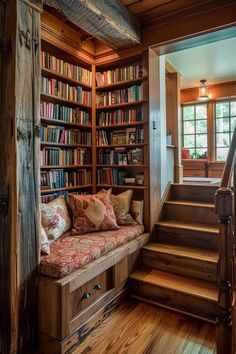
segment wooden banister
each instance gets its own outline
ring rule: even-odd
[[[233,354],[235,349],[234,337],[233,333],[235,329],[232,324],[236,321],[232,319],[233,309],[234,274],[234,249],[235,211],[235,196],[233,193],[236,187],[236,177],[234,174],[234,187],[232,192],[231,183],[232,172],[236,173],[235,163],[236,141],[236,128],[235,128],[232,139],[231,145],[228,154],[224,169],[220,186],[216,193],[215,200],[215,211],[219,218],[219,252],[218,275],[219,286],[218,301],[218,308],[217,319],[216,336],[217,354]]]

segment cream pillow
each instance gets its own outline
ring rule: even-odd
[[[130,209],[131,215],[132,215],[134,219],[137,223],[142,225],[143,223],[143,215],[144,201],[142,200],[132,200],[131,202]]]
[[[44,255],[45,254],[49,255],[50,253],[50,243],[47,236],[45,231],[43,227],[41,225],[41,251]]]
[[[66,203],[62,196],[46,204],[41,203],[41,213],[42,225],[50,242],[53,241],[59,237],[71,228],[71,222]]]
[[[111,195],[111,199],[114,207],[114,211],[116,216],[118,226],[119,225],[133,225],[137,224],[136,222],[129,213],[131,200],[132,198],[133,192],[132,190],[128,190],[124,192],[117,195]]]

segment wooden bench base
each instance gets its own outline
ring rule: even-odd
[[[135,266],[139,261],[140,248],[148,242],[150,235],[146,233],[139,236],[135,239],[104,256],[90,263],[77,271],[72,273],[61,279],[54,279],[43,276],[39,277],[38,282],[39,324],[39,350],[44,353],[52,354],[56,353],[61,354],[68,353],[80,343],[105,318],[120,301],[126,293],[125,289],[128,277],[133,270]]]

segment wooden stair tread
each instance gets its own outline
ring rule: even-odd
[[[201,261],[205,261],[213,263],[217,263],[219,256],[218,252],[210,250],[208,250],[200,248],[190,247],[179,245],[168,244],[160,243],[149,243],[143,247],[143,250],[162,253],[194,259]]]
[[[142,267],[130,275],[130,279],[137,281],[144,282],[156,286],[187,294],[192,296],[215,302],[217,302],[218,298],[218,289],[216,284],[200,280],[190,278],[170,273],[165,272],[150,268]]]
[[[205,224],[193,223],[179,221],[166,219],[165,220],[159,221],[155,224],[158,226],[168,227],[172,228],[188,230],[202,232],[208,233],[212,233],[218,235],[219,233],[219,227],[214,226]]]
[[[211,208],[211,209],[215,207],[215,205],[213,203],[205,202],[192,201],[184,200],[169,200],[171,201],[166,201],[165,204],[172,205],[181,206],[200,207]]]

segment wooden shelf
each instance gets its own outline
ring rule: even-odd
[[[126,123],[115,124],[105,125],[103,126],[99,125],[101,126],[96,126],[96,129],[99,130],[109,129],[122,128],[126,128],[134,126],[138,126],[142,125],[141,126],[145,124],[148,124],[148,121],[140,121],[136,122]]]
[[[147,102],[147,100],[142,100],[140,101],[128,102],[116,104],[103,106],[97,106],[96,109],[97,111],[102,110],[112,110],[118,108],[122,108],[120,109],[131,106],[136,106],[141,105]]]
[[[41,145],[44,146],[62,147],[67,148],[67,147],[74,148],[87,148],[89,149],[93,147],[91,145],[77,144],[66,144],[62,143],[46,142],[41,142]]]
[[[90,129],[92,129],[91,125],[86,125],[78,123],[69,122],[60,120],[47,118],[43,117],[41,117],[41,121],[42,123],[46,123],[51,125],[55,125],[66,126],[77,128]]]
[[[43,170],[44,169],[77,169],[92,168],[92,165],[90,164],[88,165],[44,165],[39,167]]]
[[[51,193],[59,191],[63,191],[66,190],[64,191],[83,189],[92,187],[92,184],[87,184],[89,185],[76,186],[64,187],[60,188],[46,189],[42,189],[41,187],[41,193],[43,194],[47,193]]]
[[[142,147],[148,144],[143,143],[141,144],[124,144],[108,145],[96,146],[97,149],[101,149],[118,148],[128,148],[130,149],[135,148]]]
[[[89,85],[73,79],[61,74],[59,74],[51,70],[44,68],[41,67],[41,72],[42,76],[59,79],[60,80],[70,84],[74,86],[80,86],[87,89],[92,90],[92,87]]]
[[[134,79],[123,81],[118,82],[110,84],[109,84],[102,86],[97,86],[96,89],[98,91],[112,90],[112,89],[121,87],[126,86],[131,86],[135,84],[143,82],[145,80],[147,80],[147,76],[142,76],[142,77]]]
[[[112,168],[145,168],[150,166],[147,164],[143,164],[141,165],[96,165],[97,168],[101,168],[105,167]]]
[[[48,101],[55,102],[60,102],[64,104],[70,105],[83,108],[86,109],[92,109],[92,107],[88,105],[85,105],[81,103],[69,100],[62,98],[60,98],[56,96],[43,93],[41,93],[41,98]]]
[[[130,185],[118,185],[102,184],[97,184],[96,187],[101,188],[99,187],[103,188],[107,187],[112,188],[122,189],[126,189],[143,190],[150,188],[146,186]]]

